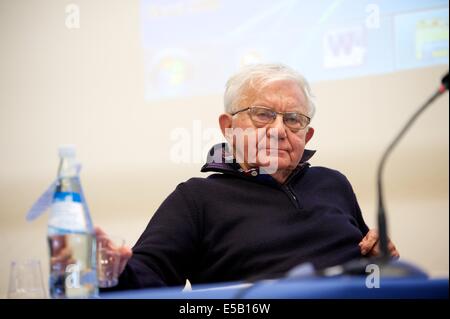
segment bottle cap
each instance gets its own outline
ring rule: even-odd
[[[69,144],[65,145],[60,145],[58,148],[59,157],[63,157],[67,158],[67,157],[71,158],[75,158],[76,154],[76,149],[75,145]]]

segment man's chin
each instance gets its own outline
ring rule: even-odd
[[[288,159],[284,156],[283,155],[279,156],[274,155],[276,156],[266,156],[263,160],[259,161],[259,165],[258,166],[262,168],[269,168],[272,170],[277,170],[275,171],[287,169],[290,167],[290,159]]]

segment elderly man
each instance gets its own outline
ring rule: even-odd
[[[193,178],[179,185],[160,206],[132,250],[122,248],[122,271],[118,287],[123,289],[170,285],[183,285],[188,278],[192,284],[271,278],[281,276],[298,264],[310,262],[318,269],[340,264],[363,256],[378,254],[377,233],[369,230],[364,221],[352,187],[346,177],[337,171],[322,167],[311,167],[308,162],[315,152],[304,149],[314,134],[314,129],[309,125],[314,112],[309,85],[300,74],[286,66],[275,64],[260,64],[247,67],[228,80],[224,98],[226,112],[219,117],[220,127],[228,143],[212,148],[207,161],[200,171],[215,173],[205,178]],[[398,257],[396,248],[390,243],[391,255]],[[246,136],[238,143],[241,136],[235,132],[246,132]]]

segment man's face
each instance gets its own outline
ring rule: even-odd
[[[239,113],[232,117],[231,122],[231,128],[250,129],[263,129],[263,132],[259,134],[257,145],[254,143],[245,143],[243,149],[236,148],[238,153],[244,152],[243,156],[246,160],[249,154],[255,154],[251,152],[256,150],[257,156],[257,161],[252,163],[245,160],[247,166],[251,167],[267,165],[267,161],[277,162],[278,170],[293,170],[299,163],[304,151],[305,145],[313,135],[313,129],[307,127],[298,131],[292,131],[284,124],[282,116],[278,115],[274,122],[262,126],[253,122],[248,111]],[[240,101],[238,110],[253,106],[261,106],[270,108],[277,112],[298,112],[308,116],[307,100],[302,91],[296,83],[288,80],[283,80],[270,83],[259,90],[249,89],[244,94],[245,98]],[[262,139],[265,139],[264,143],[262,143]]]

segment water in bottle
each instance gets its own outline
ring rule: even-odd
[[[95,234],[86,201],[83,194],[79,176],[79,167],[75,157],[75,148],[71,146],[64,146],[59,148],[60,162],[58,172],[58,179],[52,202],[48,224],[48,240],[50,255],[50,274],[49,281],[50,297],[55,298],[91,298],[97,296],[98,292],[96,269],[96,245]]]

